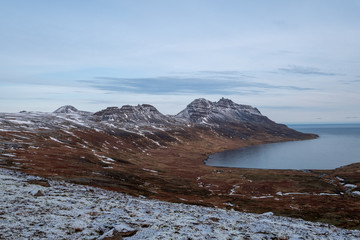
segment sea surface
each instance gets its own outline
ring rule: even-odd
[[[353,163],[360,162],[360,124],[310,124],[308,125],[289,125],[289,127],[305,133],[315,133],[319,135],[319,138],[311,140],[297,141],[267,144],[242,148],[213,154],[205,161],[208,166],[215,166],[245,168],[274,169],[332,169]]]

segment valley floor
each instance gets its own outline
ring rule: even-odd
[[[242,213],[235,211],[166,202],[155,200],[149,200],[143,197],[134,197],[120,193],[87,186],[70,184],[66,182],[49,180],[9,170],[0,169],[0,239],[96,239],[105,235],[118,234],[123,235],[125,239],[338,239],[360,239],[360,230],[346,230],[322,223],[315,223],[297,219],[275,216],[271,213],[257,214]]]

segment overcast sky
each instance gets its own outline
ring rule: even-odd
[[[97,111],[109,106],[134,105],[144,103],[152,104],[165,114],[176,114],[195,98],[207,98],[213,102],[224,96],[240,104],[248,104],[258,108],[261,112],[277,122],[288,123],[360,122],[360,0],[279,1],[203,0],[133,0],[125,1],[63,0],[59,1],[37,0],[2,0],[0,4],[0,112],[37,111],[52,111],[63,105],[70,104],[82,110]]]

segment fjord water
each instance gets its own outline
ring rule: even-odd
[[[253,146],[212,154],[206,161],[206,165],[215,166],[245,168],[276,169],[332,169],[353,163],[360,162],[360,124],[316,124],[312,125],[290,125],[289,127],[305,133],[315,133],[319,135],[319,138],[311,140],[276,143]]]

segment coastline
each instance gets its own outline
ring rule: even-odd
[[[206,164],[210,157],[216,154],[230,152],[235,151],[246,148],[256,147],[264,145],[274,144],[281,143],[292,142],[303,141],[312,140],[316,139],[320,137],[318,134],[310,133],[303,133],[309,135],[309,138],[303,139],[298,139],[281,141],[271,142],[261,143],[253,145],[249,145],[238,148],[230,149],[225,150],[213,153],[208,156],[207,157],[207,158],[203,160],[203,162],[206,166],[215,167],[233,168],[248,169],[258,169],[279,170],[281,169],[273,168],[275,169],[263,168],[256,168],[240,167],[226,166],[210,165]],[[304,170],[302,169],[282,169],[285,170]]]
[[[144,196],[148,198],[171,202],[222,208],[243,212],[263,213],[271,211],[276,215],[300,218],[311,221],[318,221],[332,224],[339,227],[360,229],[360,216],[352,214],[360,211],[360,205],[358,198],[340,193],[345,191],[343,186],[349,183],[357,184],[357,171],[353,172],[354,168],[346,168],[348,171],[322,171],[310,172],[287,170],[270,170],[223,168],[206,166],[203,160],[212,153],[247,146],[276,142],[313,138],[317,135],[307,135],[282,127],[288,134],[287,136],[257,129],[235,128],[236,131],[248,132],[248,138],[232,137],[227,134],[221,135],[205,127],[188,127],[166,130],[152,129],[151,139],[122,130],[117,133],[112,133],[83,126],[79,129],[41,130],[35,133],[24,131],[11,132],[1,131],[0,136],[5,139],[11,135],[14,140],[11,144],[12,149],[2,153],[1,167],[12,169],[54,180],[64,180],[73,183],[93,186],[125,193],[135,196]],[[336,177],[343,178],[345,184],[341,185]],[[334,206],[328,208],[322,206]],[[348,206],[345,210],[342,206]],[[157,141],[159,145],[152,142]],[[143,128],[148,131],[148,127]],[[147,146],[145,151],[143,146]]]

